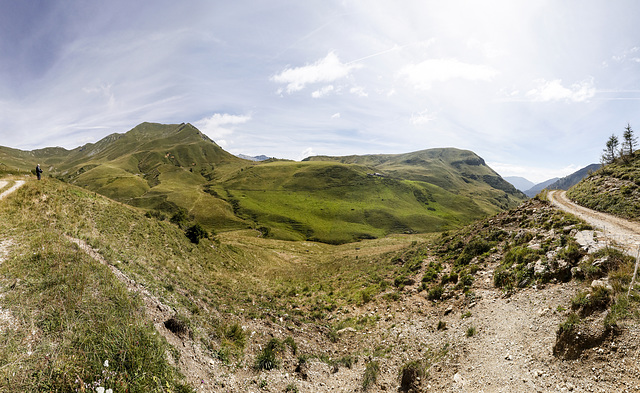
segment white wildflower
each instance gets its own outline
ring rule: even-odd
[[[104,361],[103,366],[105,367],[109,367],[109,363],[108,359]]]

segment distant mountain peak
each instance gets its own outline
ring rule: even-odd
[[[270,159],[271,158],[265,155],[251,156],[243,154],[237,154],[236,156],[240,158],[252,161],[265,161]]]

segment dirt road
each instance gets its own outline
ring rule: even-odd
[[[21,180],[18,180],[8,189],[0,194],[0,200],[1,200],[5,197],[13,192],[19,188],[23,185],[24,185],[25,181]],[[0,189],[4,188],[8,183],[8,181],[6,180],[0,180]]]
[[[636,257],[640,246],[640,223],[630,221],[604,213],[598,212],[578,205],[569,200],[566,195],[566,191],[557,190],[553,190],[548,193],[549,201],[555,206],[584,220],[600,231],[605,238],[614,242],[620,248],[630,255]]]

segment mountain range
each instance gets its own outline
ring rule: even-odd
[[[332,243],[341,243],[395,233],[431,232],[456,227],[519,204],[527,197],[503,179],[473,152],[451,148],[424,150],[405,154],[334,157],[310,157],[301,162],[273,159],[262,161],[245,160],[228,153],[191,124],[170,125],[143,123],[123,134],[112,134],[99,141],[70,150],[54,147],[28,151],[0,147],[0,169],[28,171],[39,162],[46,174],[147,211],[173,215],[182,210],[210,231],[258,229],[266,236],[290,240],[315,240]]]
[[[549,190],[567,190],[577,184],[591,173],[599,169],[602,166],[599,164],[591,164],[573,173],[562,178],[552,178],[540,183],[536,184],[523,177],[505,177],[504,179],[513,185],[519,190],[531,198],[535,196],[540,192],[546,189]]]

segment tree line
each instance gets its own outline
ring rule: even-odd
[[[619,158],[626,162],[632,157],[636,147],[638,145],[638,141],[629,123],[628,123],[623,134],[621,143],[616,135],[612,134],[607,141],[606,146],[601,157],[601,163],[604,165],[613,163]]]

